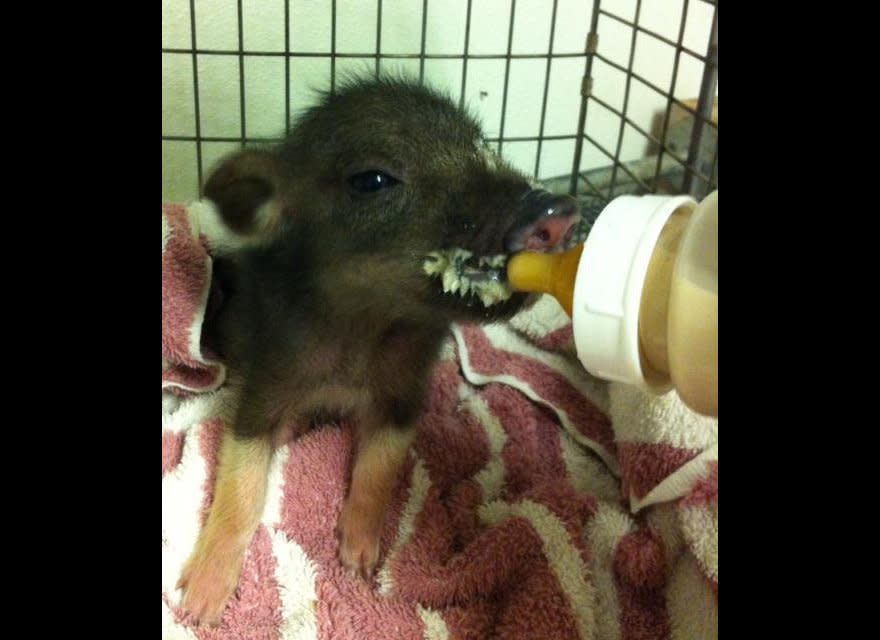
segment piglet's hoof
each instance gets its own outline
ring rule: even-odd
[[[382,523],[381,518],[372,517],[368,510],[356,507],[347,501],[343,509],[337,530],[339,537],[339,559],[343,566],[367,580],[372,578],[379,559],[381,527]]]
[[[210,556],[197,550],[189,560],[182,572],[176,588],[184,590],[181,606],[191,617],[195,624],[203,623],[213,627],[218,625],[227,603],[234,593],[238,584],[241,566],[241,560],[233,554],[225,556],[221,555]]]

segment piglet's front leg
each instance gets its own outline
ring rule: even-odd
[[[351,476],[350,490],[344,504],[339,523],[339,557],[342,564],[366,579],[372,576],[378,561],[380,549],[380,539],[388,504],[415,433],[414,427],[400,427],[391,425],[374,429],[360,428],[358,436],[358,444]]]
[[[259,522],[264,506],[272,445],[270,435],[241,439],[227,432],[224,436],[221,446],[214,497],[208,517],[189,559],[183,569],[176,588],[185,589],[181,606],[197,620],[213,625],[218,624],[227,602],[237,588],[244,556]]]

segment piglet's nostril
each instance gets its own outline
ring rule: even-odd
[[[570,236],[577,221],[572,215],[554,214],[540,219],[533,225],[531,230],[526,230],[522,240],[524,249],[531,251],[549,251],[561,246]]]

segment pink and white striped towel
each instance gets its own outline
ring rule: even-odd
[[[383,558],[374,583],[351,577],[337,562],[334,529],[341,508],[352,445],[351,424],[326,425],[278,448],[271,468],[267,505],[244,565],[240,586],[216,629],[189,627],[178,606],[180,594],[174,587],[210,504],[221,429],[231,418],[232,397],[221,365],[203,357],[197,346],[210,278],[210,247],[218,241],[201,218],[212,212],[207,204],[163,205],[163,604],[163,639],[570,638],[703,640],[717,637],[717,421],[691,415],[672,394],[654,399],[635,389],[602,383],[589,376],[573,358],[570,322],[555,301],[546,297],[508,322],[487,326],[455,326],[435,372],[418,436],[394,496],[382,540]]]

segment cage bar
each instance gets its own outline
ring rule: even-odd
[[[549,91],[549,84],[551,71],[552,55],[554,42],[557,13],[558,0],[553,0],[551,15],[551,25],[549,37],[547,60],[545,71],[545,80],[544,84],[542,102],[538,140],[534,170],[533,175],[534,179],[539,179],[539,171],[546,117],[547,102]]]
[[[598,38],[597,30],[600,5],[600,0],[594,0],[591,17],[591,23],[585,50],[586,59],[585,64],[585,71],[581,86],[581,99],[577,129],[578,135],[575,148],[573,164],[570,181],[569,194],[573,196],[576,195],[578,177],[580,170],[588,102],[592,85],[592,68],[594,59],[597,54]]]
[[[339,57],[336,51],[336,19],[337,15],[336,10],[337,7],[336,0],[332,0],[331,9],[331,53],[330,57],[331,69],[331,94],[335,93],[335,66],[337,57]]]
[[[584,57],[584,53],[568,52],[562,52],[550,54],[536,53],[509,54],[504,53],[494,54],[450,54],[436,53],[432,54],[427,52],[423,55],[419,53],[382,53],[378,55],[382,59],[445,59],[462,60],[466,58],[474,59],[497,60],[518,59],[577,58]],[[275,51],[269,51],[249,50],[240,52],[236,50],[214,49],[200,49],[195,53],[208,55],[229,56],[281,57],[286,54]],[[289,57],[320,57],[343,58],[372,58],[377,56],[376,51],[359,53],[339,52],[332,54],[325,52],[303,51],[294,51],[289,53]],[[181,54],[193,54],[193,48],[162,47],[162,53]]]
[[[419,59],[420,63],[419,72],[419,84],[421,85],[424,80],[424,71],[426,48],[427,19],[428,5],[428,0],[423,0],[421,34],[421,39]]]
[[[189,0],[192,56],[194,99],[194,110],[195,120],[194,124],[195,134],[197,166],[197,188],[200,195],[203,178],[203,166],[201,140],[200,107],[199,102],[198,67],[198,59],[196,33],[196,25],[195,0]]]
[[[716,8],[713,17],[711,32],[697,108],[700,118],[695,120],[690,143],[687,165],[682,191],[699,197],[700,192],[692,180],[696,172],[696,165],[699,160],[703,136],[704,122],[711,119],[715,89],[717,85],[717,25],[718,13]]]
[[[509,82],[512,48],[513,33],[514,29],[516,8],[516,0],[511,0],[511,8],[508,33],[507,50],[505,68],[504,82],[502,98],[501,117],[499,133],[498,153],[501,154],[504,141],[504,133]]]
[[[666,140],[673,103],[673,95],[677,81],[679,65],[681,54],[683,49],[677,47],[674,56],[674,60],[669,93],[667,96],[667,102],[662,124],[661,135],[659,142],[656,168],[655,171],[655,188],[657,179],[661,171],[663,156],[667,151],[666,146]],[[689,0],[683,0],[682,10],[678,36],[678,43],[683,41],[689,4]],[[673,153],[669,155],[676,157]]]
[[[291,98],[290,93],[291,86],[290,79],[290,7],[290,0],[284,0],[284,22],[285,34],[284,32],[285,44],[284,58],[285,64],[285,134],[289,133],[291,120],[290,107],[290,102]]]
[[[459,100],[459,106],[464,108],[465,102],[467,72],[468,66],[470,35],[472,8],[472,0],[468,0],[466,10],[465,34],[464,53],[462,59],[462,73],[461,86]]]
[[[623,109],[618,135],[618,138],[612,171],[611,181],[608,191],[608,198],[611,199],[614,194],[618,166],[622,166],[620,162],[624,131],[626,123],[626,116],[628,105],[637,38],[637,30],[632,28],[632,33],[629,56],[628,67],[628,73],[626,77],[624,92]],[[641,8],[641,0],[636,0],[635,19],[637,25]]]
[[[382,6],[383,4],[382,0],[377,0],[378,4],[377,9],[376,43],[375,66],[375,75],[378,79],[380,73],[381,47]]]
[[[245,93],[244,65],[243,26],[242,0],[237,0],[237,21],[239,72],[239,95],[241,142],[243,148],[246,137],[246,116]]]

